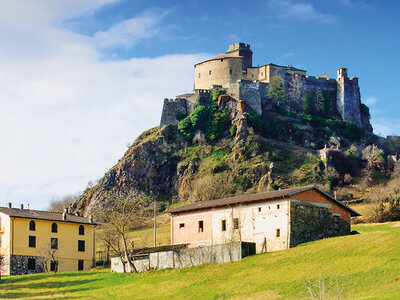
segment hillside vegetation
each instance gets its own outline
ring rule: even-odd
[[[130,299],[297,299],[308,296],[307,287],[314,288],[320,282],[325,281],[326,291],[330,290],[332,299],[335,299],[337,284],[343,289],[340,299],[397,299],[400,294],[400,261],[398,253],[400,246],[400,223],[385,223],[381,224],[356,225],[351,228],[361,233],[343,237],[331,238],[309,243],[287,250],[248,257],[239,262],[198,266],[179,270],[163,270],[137,274],[116,274],[106,270],[97,270],[93,272],[70,272],[54,274],[41,274],[9,277],[0,281],[0,298],[13,298],[40,299],[44,298],[87,299],[93,298],[100,299],[122,298]]]

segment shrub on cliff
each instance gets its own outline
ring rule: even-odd
[[[267,119],[263,118],[253,110],[247,116],[246,121],[248,126],[253,128],[256,132],[260,133],[265,136],[269,135],[271,133],[272,129],[270,124]]]

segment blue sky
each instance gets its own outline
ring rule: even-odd
[[[254,65],[267,63],[288,64],[308,70],[308,75],[326,74],[335,78],[337,67],[346,66],[350,75],[359,77],[362,100],[370,106],[375,133],[383,135],[400,134],[400,92],[397,88],[400,49],[398,12],[400,8],[399,1],[328,0],[200,1],[46,0],[0,0],[0,99],[2,106],[0,113],[0,169],[0,206],[11,200],[15,205],[22,203],[36,209],[45,209],[51,199],[83,190],[89,181],[95,181],[117,162],[129,145],[142,131],[158,125],[163,98],[191,91],[193,84],[193,65],[197,62],[226,51],[229,44],[239,41],[252,44]]]

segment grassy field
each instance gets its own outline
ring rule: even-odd
[[[337,284],[343,287],[342,299],[400,299],[400,222],[380,224],[361,224],[353,226],[360,234],[312,242],[287,250],[248,257],[239,262],[223,264],[205,265],[177,270],[164,270],[138,274],[115,274],[106,269],[89,272],[76,272],[52,274],[41,274],[9,277],[0,281],[0,298],[53,299],[57,298],[74,299],[80,298],[91,299],[111,299],[115,298],[126,299],[285,299],[297,299],[307,296],[306,281],[317,282],[318,277],[332,279],[331,284],[327,283],[327,287]]]

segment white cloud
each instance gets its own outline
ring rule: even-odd
[[[311,21],[320,23],[325,24],[332,24],[337,22],[337,18],[332,15],[323,13],[316,9],[312,3],[294,3],[288,0],[269,0],[267,3],[269,8],[272,12],[274,17],[281,20],[304,21]]]
[[[0,205],[5,205],[6,199],[18,203],[30,203],[32,208],[46,208],[51,198],[82,190],[88,181],[101,177],[124,153],[127,142],[131,142],[144,130],[158,125],[161,112],[163,98],[190,91],[193,78],[193,65],[205,56],[199,55],[171,55],[153,58],[136,58],[120,61],[100,61],[101,54],[93,45],[93,39],[64,29],[59,26],[63,19],[90,13],[110,1],[81,0],[82,7],[71,1],[50,1],[36,1],[34,6],[22,7],[13,1],[4,1],[3,6],[13,18],[3,19],[4,9],[0,14],[0,45],[0,99],[2,106],[0,113],[0,139],[2,143],[0,150]],[[31,9],[30,14],[44,16],[25,19],[22,12]]]
[[[371,96],[367,97],[364,101],[364,103],[370,106],[371,106],[375,105],[378,101],[378,99],[374,96]]]
[[[160,22],[169,12],[158,13],[152,12],[148,12],[138,17],[128,19],[116,24],[107,30],[96,32],[94,36],[94,41],[95,45],[105,48],[120,46],[128,48],[132,47],[142,39],[149,38],[159,33],[160,28],[158,26]]]
[[[373,117],[371,120],[372,125],[374,129],[374,133],[379,135],[385,137],[389,135],[395,135],[399,136],[400,134],[400,119],[390,118],[383,118],[379,117],[377,118]]]

